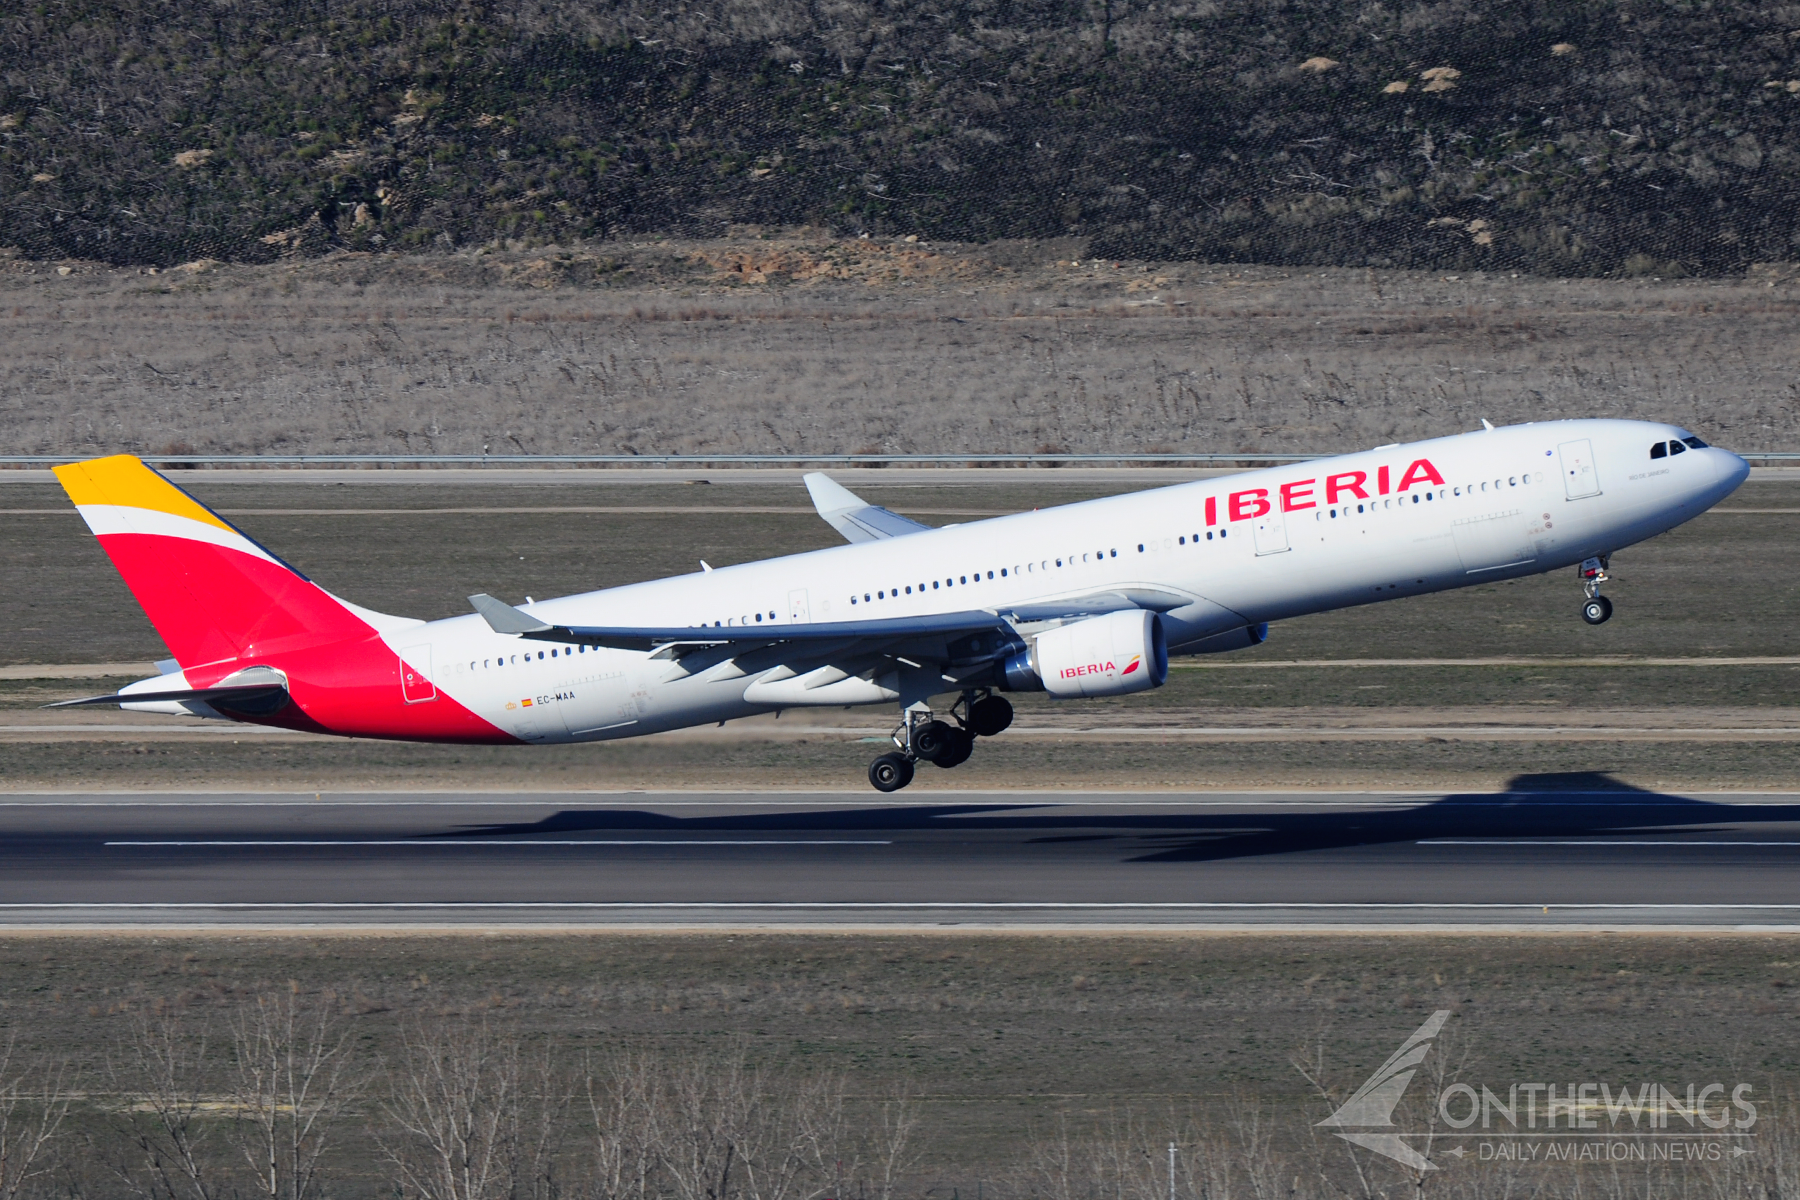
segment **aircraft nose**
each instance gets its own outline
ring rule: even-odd
[[[1721,495],[1727,495],[1736,490],[1749,476],[1750,466],[1745,459],[1729,451],[1714,448],[1717,465]]]

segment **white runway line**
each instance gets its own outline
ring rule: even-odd
[[[1800,841],[1726,840],[1709,840],[1703,841],[1668,839],[1578,839],[1556,840],[1532,839],[1434,839],[1417,841],[1416,845],[1521,846],[1750,846],[1766,847],[1800,846]]]
[[[237,901],[233,902],[84,902],[0,903],[0,911],[43,910],[72,911],[137,910],[173,911],[302,910],[478,910],[685,911],[944,911],[1173,911],[1222,912],[1253,910],[1366,911],[1414,911],[1423,910],[1568,912],[1691,911],[1800,911],[1800,903],[1677,903],[1487,902],[1095,902],[914,902],[844,901],[831,902],[545,901],[455,901],[327,902]]]
[[[107,847],[375,847],[453,848],[467,846],[501,847],[516,846],[576,846],[621,847],[642,846],[703,848],[720,846],[892,845],[892,840],[866,839],[760,839],[756,840],[646,839],[511,839],[501,838],[467,839],[444,838],[433,840],[411,839],[315,840],[119,840],[102,843]]]

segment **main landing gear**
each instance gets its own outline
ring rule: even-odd
[[[1613,614],[1613,604],[1609,599],[1600,594],[1600,586],[1609,580],[1608,565],[1609,555],[1586,559],[1578,568],[1586,596],[1582,609],[1582,618],[1588,624],[1597,626],[1606,622]]]
[[[995,736],[1011,725],[1014,710],[1008,701],[983,689],[965,691],[949,713],[955,724],[938,719],[922,705],[909,709],[902,714],[902,723],[893,736],[897,751],[881,755],[869,766],[869,781],[880,792],[891,793],[907,786],[914,777],[916,763],[922,760],[947,769],[962,764],[971,756],[977,736]]]

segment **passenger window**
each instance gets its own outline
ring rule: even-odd
[[[1007,569],[1003,568],[999,571],[1002,578],[1007,577]]]
[[[994,579],[994,574],[992,570],[989,570],[986,574],[986,578],[990,580]]]
[[[1508,482],[1509,486],[1517,486],[1518,482],[1516,477],[1509,477]]]
[[[1207,540],[1213,540],[1213,534],[1210,530],[1206,535]]]
[[[1141,543],[1137,547],[1139,553],[1145,553],[1145,545]]]
[[[1681,441],[1671,441],[1669,444],[1669,451],[1671,456],[1686,452],[1686,447]]]
[[[1184,535],[1178,538],[1178,545],[1185,545],[1187,541],[1186,537]]]
[[[912,588],[910,584],[905,587],[905,593],[909,595],[912,593]]]
[[[1228,534],[1228,530],[1223,530],[1223,529],[1219,531],[1219,536],[1222,541]]]
[[[550,651],[550,657],[554,658],[558,657],[558,652],[555,648]]]

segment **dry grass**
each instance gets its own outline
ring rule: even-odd
[[[78,1096],[53,1189],[65,1194],[116,1195],[109,1168],[141,1169],[120,1128],[156,1128],[157,1103],[188,1124],[198,1167],[223,1192],[242,1187],[239,1120],[273,1106],[242,1072],[259,1008],[294,1006],[294,1043],[334,1048],[344,1073],[322,1160],[330,1196],[395,1195],[379,1146],[407,1151],[404,1097],[426,1083],[449,1103],[529,1134],[533,1116],[548,1118],[566,1196],[607,1175],[607,1152],[646,1155],[652,1179],[722,1148],[691,1139],[736,1134],[756,1154],[817,1138],[832,1154],[811,1153],[797,1198],[856,1194],[881,1200],[882,1101],[910,1092],[919,1124],[903,1153],[897,1196],[1161,1200],[1165,1142],[1180,1142],[1179,1200],[1360,1195],[1341,1144],[1307,1131],[1435,1008],[1455,1015],[1408,1100],[1460,1077],[1505,1093],[1508,1080],[1745,1081],[1760,1105],[1755,1157],[1731,1174],[1679,1168],[1606,1179],[1563,1167],[1521,1180],[1497,1166],[1449,1162],[1425,1194],[1589,1196],[1790,1196],[1793,1112],[1778,1099],[1799,1070],[1791,939],[1769,936],[1406,937],[709,935],[450,937],[281,936],[0,939],[17,1064],[69,1062]],[[1374,1194],[1418,1194],[1372,1159]],[[742,1179],[713,1199],[767,1197]],[[1426,1126],[1429,1105],[1402,1110],[1403,1129]],[[623,1180],[598,1194],[652,1200]],[[650,1195],[689,1200],[677,1177]],[[1336,1098],[1318,1096],[1299,1063]]]
[[[1581,282],[1364,270],[1293,271],[1203,265],[1093,262],[1080,241],[969,247],[795,238],[619,247],[615,250],[420,257],[352,255],[262,268],[197,263],[160,274],[0,259],[0,431],[12,452],[447,452],[451,453],[900,452],[1334,450],[1447,433],[1495,422],[1592,415],[1670,418],[1735,449],[1789,449],[1797,408],[1786,349],[1797,305],[1785,280]]]

